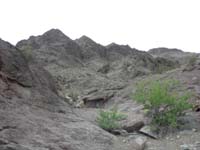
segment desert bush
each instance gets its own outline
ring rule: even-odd
[[[166,80],[162,81],[142,81],[137,85],[137,89],[134,94],[133,98],[137,101],[144,104],[145,109],[148,110],[148,115],[151,117],[152,121],[151,123],[156,126],[176,127],[178,126],[178,122],[177,121],[178,117],[183,115],[185,110],[191,108],[191,105],[186,101],[190,98],[191,94],[187,92],[182,92],[182,94],[178,93],[176,90],[176,88],[181,85],[178,81],[174,80]]]
[[[99,112],[99,116],[97,118],[97,122],[101,128],[102,128],[108,131],[112,131],[111,130],[119,128],[119,124],[118,121],[119,121],[126,118],[127,117],[123,114],[119,112],[118,111],[116,108],[114,108],[110,110],[105,111],[107,110],[102,110]]]

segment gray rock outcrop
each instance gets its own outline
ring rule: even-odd
[[[52,77],[41,67],[33,64],[29,65],[17,49],[13,46],[1,40],[0,43],[0,82],[0,125],[0,149],[5,150],[64,150],[68,149],[73,150],[105,150],[112,149],[114,143],[116,139],[115,137],[96,126],[75,115],[67,103],[60,97],[59,97]]]

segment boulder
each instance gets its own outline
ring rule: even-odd
[[[146,145],[147,139],[143,137],[137,137],[134,141],[135,143],[133,147],[137,150],[144,150]]]
[[[154,132],[150,126],[147,125],[145,126],[139,130],[139,132],[145,135],[154,139],[157,139],[158,137],[158,135],[155,131]]]
[[[128,122],[128,123],[123,125],[122,128],[123,129],[127,131],[129,133],[138,131],[144,126],[144,122],[142,121],[133,121],[131,122],[132,121]]]
[[[95,93],[91,95],[86,96],[82,98],[83,101],[85,106],[87,107],[100,108],[104,107],[105,103],[114,96],[114,93],[112,92],[97,92],[99,93]]]

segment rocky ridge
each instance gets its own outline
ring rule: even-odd
[[[40,36],[32,36],[27,40],[23,40],[17,43],[16,47],[21,50],[25,57],[31,57],[33,61],[32,63],[39,63],[43,67],[53,76],[57,83],[60,88],[60,92],[63,97],[70,97],[70,95],[78,95],[82,102],[83,98],[82,97],[88,96],[88,91],[96,91],[91,94],[96,95],[103,95],[107,97],[111,93],[104,89],[118,89],[119,87],[123,87],[131,80],[138,76],[151,74],[152,73],[156,73],[175,68],[177,64],[169,60],[162,58],[154,58],[149,54],[132,48],[127,45],[120,45],[113,43],[105,47],[95,42],[91,39],[85,36],[82,37],[74,41],[69,38],[65,35],[58,29],[52,29]],[[116,90],[110,90],[112,94],[116,93]]]
[[[75,115],[69,105],[65,102],[63,98],[59,97],[53,79],[49,73],[39,66],[33,64],[29,65],[23,57],[18,49],[4,41],[0,40],[0,60],[1,64],[0,73],[0,104],[1,102],[0,111],[0,149],[5,150],[64,150],[68,149],[73,150],[91,150],[96,149],[103,150],[111,149],[115,146],[116,138],[103,130],[80,117]]]
[[[199,54],[189,52],[185,52],[181,50],[177,49],[175,49],[171,48],[173,49],[161,47],[159,48],[150,49],[148,52],[149,53],[155,57],[159,57],[166,58],[172,61],[179,62],[179,64],[183,65],[188,63],[191,58],[192,57],[199,56]]]
[[[188,144],[186,136],[182,136],[176,140],[176,135],[171,135],[169,139],[175,139],[176,143],[168,143],[168,138],[161,141],[154,141],[138,132],[146,123],[146,118],[144,117],[143,106],[138,104],[131,99],[130,96],[138,80],[145,78],[157,79],[162,78],[173,78],[178,79],[184,84],[186,89],[192,90],[196,93],[196,97],[193,102],[198,108],[199,90],[199,62],[195,63],[190,70],[184,68],[177,68],[182,63],[173,61],[167,57],[158,57],[156,51],[152,57],[152,49],[149,53],[137,50],[127,45],[120,45],[113,43],[107,46],[103,46],[84,36],[79,39],[72,40],[57,29],[52,29],[39,36],[32,36],[27,40],[22,40],[15,47],[7,42],[0,40],[0,100],[1,104],[0,115],[0,149],[5,150],[95,150],[129,150],[150,149],[167,150],[166,144],[172,149],[181,149],[182,142]],[[112,134],[98,127],[96,118],[100,109],[109,109],[116,105],[119,110],[129,117],[121,122],[123,128]],[[198,113],[193,112],[195,115],[188,114],[187,118],[195,120],[188,124],[188,119],[185,117],[186,123],[185,129],[191,134],[195,131],[193,143],[198,139],[199,130]],[[179,50],[175,53],[185,53]],[[166,51],[162,50],[158,53],[163,53]],[[113,135],[114,134],[119,134],[119,136]]]

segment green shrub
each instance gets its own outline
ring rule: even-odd
[[[152,124],[157,126],[176,127],[178,126],[177,121],[178,117],[184,114],[184,111],[192,107],[191,106],[187,101],[190,98],[191,94],[186,92],[183,93],[185,94],[179,94],[175,91],[180,84],[178,81],[172,80],[165,80],[163,81],[145,81],[138,83],[137,88],[137,89],[134,94],[134,100],[143,103],[146,110],[149,110],[148,114],[151,118],[152,120]]]
[[[119,124],[118,121],[119,121],[126,118],[126,116],[125,115],[118,112],[116,108],[113,108],[113,109],[106,111],[102,110],[99,112],[99,116],[97,118],[97,122],[101,128],[102,128],[108,131],[112,131],[111,130],[119,128]]]

